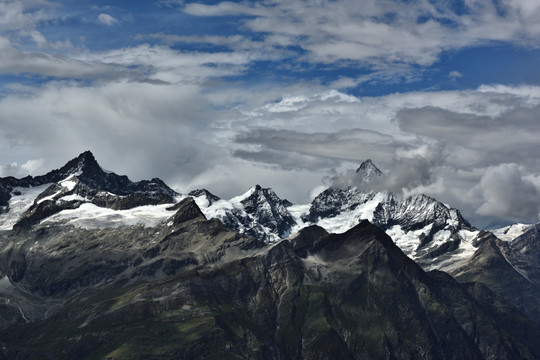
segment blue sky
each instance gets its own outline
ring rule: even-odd
[[[305,1],[301,0],[231,1],[89,1],[7,0],[0,3],[0,176],[38,175],[59,165],[90,148],[104,167],[137,179],[159,176],[181,192],[204,186],[223,198],[240,194],[256,183],[273,188],[281,195],[297,203],[305,202],[345,172],[369,157],[387,174],[388,190],[409,194],[423,192],[462,210],[475,224],[537,222],[540,209],[539,113],[540,101],[540,3],[529,0],[364,0]]]

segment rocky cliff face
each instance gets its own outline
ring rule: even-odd
[[[178,209],[170,228],[151,229],[150,243],[136,240],[128,246],[109,241],[112,234],[101,232],[83,241],[90,246],[109,246],[96,261],[72,267],[80,253],[58,247],[53,238],[44,242],[50,244],[34,250],[65,263],[67,272],[52,269],[41,275],[33,270],[42,266],[41,257],[25,255],[25,268],[15,282],[46,297],[64,295],[65,303],[41,320],[2,332],[3,357],[11,359],[47,358],[62,359],[108,358],[119,359],[169,358],[199,359],[225,357],[236,358],[287,359],[381,358],[478,359],[539,358],[540,352],[536,340],[540,333],[540,327],[506,305],[486,288],[479,285],[462,286],[446,274],[438,272],[426,273],[403,253],[382,230],[365,221],[343,234],[329,234],[320,227],[308,227],[295,237],[261,248],[258,243],[224,231],[219,222],[206,220],[192,201],[186,200]],[[68,270],[82,269],[78,275]],[[126,239],[134,239],[133,234],[126,234]]]
[[[223,200],[204,189],[195,190],[190,193],[206,215],[211,218],[215,218],[221,220],[230,230],[239,232],[259,239],[264,242],[273,242],[283,238],[289,236],[293,227],[297,223],[287,208],[292,205],[289,201],[279,198],[272,189],[266,188],[256,185],[250,189],[244,194],[229,200]]]

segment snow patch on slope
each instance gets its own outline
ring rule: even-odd
[[[14,188],[12,192],[12,196],[9,202],[9,211],[6,213],[0,214],[0,230],[11,230],[13,226],[18,222],[20,218],[32,205],[38,196],[52,184],[45,184],[40,186],[27,188],[19,187]],[[20,193],[20,196],[15,194]]]
[[[175,213],[166,209],[174,204],[148,205],[126,210],[115,210],[99,207],[90,203],[85,203],[76,209],[64,210],[42,221],[41,225],[48,225],[60,223],[86,229],[94,229],[115,228],[123,226],[136,225],[143,225],[146,227],[152,227],[160,225],[169,219]]]
[[[303,205],[294,205],[290,206],[287,208],[289,212],[293,217],[297,224],[293,226],[290,233],[293,235],[297,233],[302,229],[306,227],[311,225],[309,222],[305,223],[302,218],[304,216],[308,213],[311,205],[310,204],[307,204]]]
[[[405,232],[400,225],[395,225],[386,231],[387,234],[404,253],[413,259],[417,257],[417,250],[419,243],[419,238],[424,235],[428,234],[433,226],[433,224],[429,224],[420,230]]]
[[[526,232],[530,228],[535,225],[531,224],[528,224],[516,223],[509,226],[504,227],[490,230],[495,236],[501,240],[506,241],[512,241]]]
[[[424,267],[425,271],[435,270],[439,270],[447,272],[450,272],[462,266],[470,260],[478,248],[474,246],[474,242],[480,232],[477,230],[467,230],[463,229],[458,232],[460,237],[462,240],[458,248],[454,251],[442,256],[442,259],[433,259],[439,261],[434,261],[432,265]]]
[[[288,210],[295,219],[298,225],[293,229],[292,233],[299,230],[305,226],[314,225],[320,226],[330,233],[343,233],[355,226],[362,220],[368,220],[372,223],[375,210],[379,204],[386,198],[387,194],[382,192],[378,192],[371,199],[358,205],[354,210],[348,211],[343,211],[334,217],[320,218],[314,223],[304,223],[302,218],[309,213],[311,204],[305,205],[298,205],[289,207]]]

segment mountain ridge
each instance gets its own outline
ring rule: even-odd
[[[423,194],[403,198],[388,192],[364,192],[358,187],[327,188],[308,205],[295,205],[281,198],[271,189],[255,185],[243,194],[226,201],[202,188],[183,196],[156,179],[134,183],[127,178],[103,170],[89,151],[43,176],[58,182],[34,187],[14,187],[9,190],[8,208],[0,216],[0,303],[0,326],[12,331],[15,324],[40,335],[57,322],[98,348],[103,358],[115,353],[109,346],[143,350],[129,340],[126,344],[93,319],[123,319],[135,329],[147,320],[158,329],[168,324],[141,315],[147,313],[170,322],[206,324],[194,333],[219,347],[226,343],[240,358],[268,354],[284,358],[328,358],[328,349],[351,359],[356,356],[407,358],[407,349],[435,358],[500,358],[509,357],[540,358],[540,353],[530,338],[540,327],[540,309],[536,300],[540,290],[540,269],[537,225],[501,231],[507,238],[504,242],[488,232],[472,228],[459,212]],[[60,330],[57,340],[46,337],[55,346],[29,340],[39,349],[59,349],[70,337]],[[179,351],[194,355],[202,349],[198,340],[187,344],[174,337]],[[406,322],[426,336],[418,343],[408,336]],[[351,318],[382,336],[375,340],[351,323]],[[113,340],[92,340],[94,332],[96,326]],[[26,358],[25,345],[10,337],[11,344],[18,344],[21,358]],[[87,302],[94,291],[100,299],[95,304]],[[0,186],[14,183],[14,179],[1,178]],[[82,356],[77,347],[67,351],[73,356]],[[72,323],[66,313],[80,312]],[[142,313],[133,317],[129,309],[139,308]],[[446,335],[460,340],[462,344],[443,339]],[[376,166],[369,160],[361,171]],[[211,342],[214,332],[221,343]],[[215,294],[233,299],[231,304]],[[272,330],[261,330],[259,323]],[[527,329],[515,332],[512,327]]]
[[[1,331],[3,347],[0,356],[12,359],[32,359],[47,356],[60,359],[79,358],[216,358],[223,357],[276,359],[389,358],[400,359],[419,358],[472,359],[539,358],[540,350],[536,340],[540,333],[540,325],[530,322],[511,307],[493,300],[494,295],[486,288],[473,288],[475,296],[449,276],[439,272],[426,273],[402,252],[382,230],[365,220],[343,234],[329,234],[317,226],[304,229],[297,236],[260,248],[261,243],[226,232],[218,220],[206,220],[193,200],[188,198],[180,203],[175,223],[168,230],[150,230],[155,241],[138,241],[139,246],[149,246],[141,263],[135,258],[129,267],[125,261],[137,253],[122,251],[123,257],[117,257],[115,249],[121,242],[108,242],[109,249],[103,253],[102,272],[86,261],[79,265],[90,267],[86,278],[79,278],[80,289],[65,290],[58,277],[70,280],[67,272],[38,272],[41,257],[28,257],[25,273],[19,281],[29,277],[26,289],[52,289],[56,295],[67,294],[66,308],[58,308],[43,319]],[[102,230],[88,246],[103,243],[100,239],[104,235],[126,240],[133,236],[116,231],[114,235]],[[63,249],[62,259],[74,256],[84,259],[83,254]],[[116,280],[101,282],[99,278],[107,279],[112,271],[120,271]],[[202,247],[212,249],[212,255],[192,252]],[[51,244],[53,239],[39,242],[52,249],[63,243]],[[509,331],[514,325],[524,329],[518,336]],[[505,315],[508,323],[497,319]]]
[[[0,198],[2,202],[0,206],[0,216],[10,211],[10,201],[13,197],[21,196],[23,189],[30,191],[36,188],[47,187],[38,192],[34,198],[29,198],[25,208],[21,210],[20,218],[16,220],[13,226],[20,229],[32,226],[51,216],[66,210],[72,210],[80,208],[82,204],[90,203],[102,208],[119,210],[133,208],[145,205],[152,205],[173,203],[178,194],[158,178],[133,182],[126,176],[104,171],[99,165],[91,151],[85,151],[75,158],[69,161],[59,169],[53,170],[44,175],[34,177],[28,176],[19,180],[12,177],[0,178]]]

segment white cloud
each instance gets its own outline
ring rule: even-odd
[[[455,80],[464,76],[458,71],[454,70],[449,72],[448,77],[453,80]]]
[[[466,2],[467,11],[459,12],[441,2],[393,2],[370,0],[360,2],[351,0],[338,0],[330,2],[306,2],[298,0],[251,3],[235,3],[226,1],[213,5],[187,3],[183,8],[184,12],[197,16],[245,16],[244,25],[251,30],[263,34],[267,47],[277,52],[279,47],[275,40],[300,46],[307,51],[305,59],[315,63],[329,63],[345,61],[357,61],[366,64],[399,64],[430,65],[437,61],[443,51],[456,49],[496,41],[510,42],[534,46],[540,39],[540,12],[534,3],[518,0],[505,2],[504,16],[493,1]]]
[[[105,13],[103,13],[99,15],[97,19],[98,23],[103,24],[101,25],[112,26],[116,25],[120,22],[117,19],[110,15]]]
[[[461,209],[469,218],[477,214],[525,221],[535,217],[535,207],[527,200],[521,210],[512,200],[496,194],[508,188],[515,194],[527,194],[534,199],[531,185],[540,177],[540,165],[535,156],[540,150],[535,134],[539,133],[537,115],[540,102],[540,87],[483,87],[476,91],[417,92],[358,98],[311,83],[269,86],[263,83],[250,88],[230,86],[207,86],[203,75],[199,80],[168,85],[126,81],[88,85],[58,82],[4,96],[0,101],[0,116],[3,120],[0,132],[2,154],[12,148],[25,149],[26,158],[4,159],[24,164],[27,159],[44,158],[41,169],[57,168],[66,160],[87,149],[93,150],[104,167],[137,179],[159,176],[183,190],[205,187],[223,197],[237,195],[256,183],[273,188],[296,203],[309,201],[310,191],[320,185],[322,180],[371,158],[389,176],[385,186],[411,193],[424,192]],[[155,59],[161,69],[174,62],[185,61],[185,69],[177,72],[178,76],[199,68],[199,59],[162,48],[142,47],[100,54],[100,58],[123,65],[141,61],[137,54],[154,54],[144,61],[151,63]],[[23,173],[22,167],[3,166],[2,175]],[[499,173],[505,174],[504,186],[495,186]],[[520,165],[498,168],[502,164],[513,163],[521,160]],[[38,166],[31,162],[24,167],[29,171]],[[214,59],[228,60],[217,53]],[[500,204],[509,200],[508,208]]]
[[[36,29],[41,24],[53,20],[55,17],[54,10],[58,4],[45,0],[7,0],[0,2],[0,36],[7,34],[11,34],[17,40],[24,38],[28,38],[35,42],[36,45],[41,48],[52,47],[58,47],[62,43],[53,44],[49,43],[43,34]]]
[[[21,169],[28,173],[28,174],[35,175],[39,175],[43,173],[43,171],[47,171],[49,170],[43,168],[44,163],[44,159],[32,159],[34,160],[29,160],[22,165],[21,164]]]
[[[483,198],[483,202],[477,210],[480,215],[493,216],[517,221],[536,222],[539,220],[540,204],[540,194],[532,181],[524,177],[525,169],[517,164],[501,164],[487,169],[478,186]]]
[[[99,78],[105,76],[115,79],[119,76],[126,77],[133,74],[133,72],[120,67],[116,64],[108,64],[101,62],[89,62],[59,55],[52,55],[41,52],[32,52],[17,50],[8,38],[0,36],[0,72],[23,73],[31,73],[54,77],[83,79],[94,78]]]

